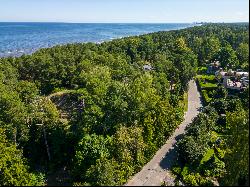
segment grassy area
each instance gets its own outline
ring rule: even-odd
[[[207,104],[212,100],[213,91],[216,90],[217,86],[217,81],[215,77],[215,75],[201,74],[203,75],[197,75],[196,78],[198,85],[199,88],[201,92],[203,99],[204,103]]]
[[[205,154],[200,162],[200,165],[204,164],[203,163],[208,161],[214,154],[214,149],[212,148],[208,150]]]
[[[184,111],[185,113],[188,109],[188,93],[185,92],[183,97]]]
[[[180,101],[179,104],[183,109],[185,113],[188,109],[188,94],[186,91],[183,95],[183,96]]]
[[[203,88],[216,88],[217,86],[217,84],[212,83],[208,83],[200,82],[200,86]]]
[[[198,74],[206,74],[207,70],[207,67],[205,66],[201,66],[203,67],[198,67],[196,70]]]
[[[211,83],[217,83],[217,81],[215,77],[215,75],[201,74],[203,75],[198,75],[195,77],[201,80],[204,81]]]

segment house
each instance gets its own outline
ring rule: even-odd
[[[231,70],[231,69],[226,72],[222,70],[222,68],[219,69],[219,70],[215,72],[215,75],[219,83],[223,85],[226,88],[234,90],[239,90],[239,91],[246,88],[248,86],[249,80],[249,76],[248,72],[238,71],[240,72],[236,71]]]
[[[249,79],[247,77],[243,77],[240,79],[243,85],[243,87],[247,87],[249,84]]]
[[[219,69],[219,70],[215,72],[215,76],[217,79],[219,83],[223,83],[224,86],[226,83],[227,79],[231,77],[232,72],[229,72],[229,73],[225,71],[224,72],[222,68]]]
[[[232,79],[227,79],[227,81],[225,87],[233,90],[241,90],[243,86],[241,82],[235,81],[230,80]]]
[[[236,72],[236,77],[239,78],[245,77],[249,77],[249,76],[248,72]]]

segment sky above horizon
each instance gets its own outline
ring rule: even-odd
[[[0,0],[0,22],[72,22],[79,23],[83,22],[88,23],[180,23],[203,22],[249,22],[249,0]]]

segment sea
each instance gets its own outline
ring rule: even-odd
[[[138,35],[160,31],[176,30],[199,25],[195,23],[180,23],[148,24],[140,23],[141,24],[133,23],[31,23],[17,22],[19,23],[11,22],[0,22],[0,57],[16,56],[20,56],[24,54],[30,54],[41,48],[46,48],[51,47],[57,45],[61,45],[71,43],[84,43],[89,42],[100,43],[104,41],[110,41],[110,40],[124,37]]]

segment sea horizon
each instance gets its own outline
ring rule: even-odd
[[[55,22],[0,22],[0,57],[16,57],[20,56],[24,54],[31,54],[40,49],[45,48],[49,48],[58,45],[63,45],[77,43],[86,43],[90,42],[95,43],[101,43],[103,42],[126,37],[152,33],[154,32],[176,30],[182,29],[195,26],[199,26],[203,24],[198,23],[77,23]]]
[[[200,23],[203,21],[191,22],[71,22],[63,21],[65,22],[55,21],[0,21],[0,23],[57,23],[61,24],[59,23],[74,24],[189,24],[196,23]],[[216,22],[202,22],[205,23],[218,23]]]

